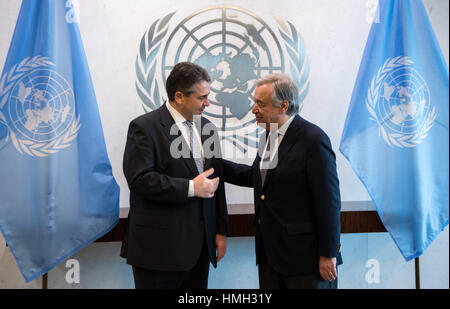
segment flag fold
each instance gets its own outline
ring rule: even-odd
[[[65,0],[23,0],[12,41],[0,81],[0,229],[26,281],[30,281],[46,273],[63,261],[113,228],[118,221],[119,207],[119,188],[112,174],[112,169],[107,153],[96,99],[77,23],[71,18]]]
[[[384,225],[405,259],[407,261],[420,256],[449,221],[449,81],[448,68],[421,0],[405,0],[401,1],[379,0],[379,22],[372,25],[357,78],[349,108],[341,140],[340,149],[366,188]]]

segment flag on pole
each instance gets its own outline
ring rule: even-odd
[[[10,48],[0,81],[0,229],[26,281],[30,281],[44,274],[72,255],[112,229],[118,221],[119,205],[119,188],[113,176],[110,162],[107,153],[95,95],[78,27],[64,0],[23,0]]]
[[[449,75],[447,66],[421,0],[407,0],[401,1],[379,0],[379,22],[372,25],[350,104],[340,145],[340,149],[366,188],[384,225],[404,257],[408,261],[421,255],[435,238],[449,223]]]

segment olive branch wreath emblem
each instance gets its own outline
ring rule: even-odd
[[[410,134],[388,133],[386,129],[383,125],[384,121],[379,119],[375,110],[377,103],[377,98],[379,94],[382,83],[388,74],[395,69],[404,66],[409,66],[415,63],[408,57],[397,56],[399,57],[387,59],[383,65],[378,71],[376,76],[372,79],[370,88],[368,89],[368,93],[366,101],[366,106],[370,114],[377,123],[379,127],[382,137],[389,146],[395,146],[401,148],[409,147],[414,147],[423,142],[423,141],[427,136],[434,123],[436,116],[436,107],[434,106],[428,115],[423,125],[417,133]]]
[[[158,84],[155,78],[155,74],[157,65],[157,56],[162,44],[163,39],[166,35],[168,30],[167,24],[175,13],[173,12],[164,17],[161,21],[159,19],[153,23],[149,30],[144,35],[141,40],[139,51],[136,61],[136,71],[137,77],[136,86],[137,92],[143,104],[144,111],[147,112],[154,110],[161,106],[162,100]]]
[[[309,78],[309,62],[307,58],[306,53],[305,43],[302,37],[298,34],[296,28],[287,20],[291,35],[281,29],[286,27],[281,23],[284,22],[277,17],[277,21],[280,26],[279,31],[285,43],[285,47],[289,55],[289,63],[291,75],[299,90],[299,113],[303,106],[304,99],[308,93],[310,83]]]
[[[48,68],[56,65],[51,62],[49,58],[38,55],[32,58],[30,57],[25,58],[19,63],[14,65],[9,72],[4,74],[0,80],[0,122],[5,124],[8,129],[6,140],[7,142],[11,137],[11,141],[14,146],[20,153],[24,153],[30,156],[44,157],[59,151],[70,146],[72,141],[75,139],[81,126],[79,114],[76,121],[73,121],[71,126],[67,131],[67,132],[58,138],[46,143],[36,142],[32,140],[18,138],[13,130],[8,126],[8,122],[6,117],[1,110],[9,99],[9,93],[17,80],[32,70],[39,68]]]
[[[162,102],[161,92],[155,77],[157,65],[157,56],[163,41],[168,31],[168,24],[170,20],[176,12],[172,12],[160,20],[155,21],[147,32],[143,36],[141,40],[135,67],[137,76],[136,87],[137,93],[143,104],[144,111],[148,112],[161,106]],[[288,21],[290,34],[281,28],[286,28],[278,18],[277,21],[280,26],[279,31],[285,43],[285,47],[289,55],[290,59],[289,63],[292,76],[299,89],[299,102],[302,103],[308,93],[309,87],[309,63],[306,56],[305,49],[305,44],[302,37],[299,36],[294,26]]]
[[[135,84],[137,93],[141,101],[144,112],[149,112],[160,107],[164,100],[156,75],[158,58],[158,54],[162,46],[169,29],[168,24],[176,12],[172,12],[161,19],[156,20],[144,34],[141,39],[135,66],[137,79]],[[288,64],[291,75],[299,90],[299,113],[302,109],[304,100],[309,90],[309,62],[306,55],[305,43],[302,37],[298,33],[292,23],[286,22],[275,15],[275,18],[279,26],[278,30],[284,42],[284,46],[289,57]],[[254,134],[259,135],[257,131],[248,133],[250,136],[240,136],[235,134],[229,135],[224,134],[221,138],[229,141],[243,153],[247,152],[247,147],[257,148],[259,139],[254,141],[251,137]],[[245,147],[241,145],[241,143],[245,143]]]

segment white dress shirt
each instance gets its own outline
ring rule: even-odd
[[[187,125],[185,123],[186,119],[174,108],[171,105],[167,100],[166,105],[166,106],[169,112],[174,120],[175,123],[181,132],[188,146],[189,147],[190,147],[189,138],[189,134]],[[193,197],[195,196],[194,189],[194,185],[193,180],[189,180],[189,184],[188,197]],[[195,125],[193,127],[193,131],[195,136],[198,140],[200,145],[202,146],[200,135]],[[204,156],[203,147],[201,147],[202,154],[202,158],[204,161]]]

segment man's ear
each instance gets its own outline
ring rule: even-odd
[[[289,107],[289,102],[287,100],[283,100],[280,105],[280,114],[285,114],[287,111]]]
[[[181,105],[184,101],[184,95],[181,91],[177,91],[174,96],[174,102],[177,104]]]

